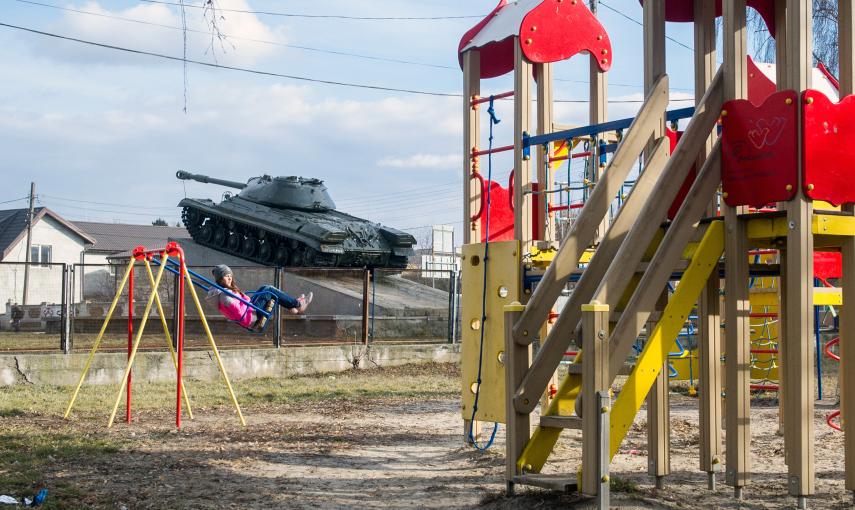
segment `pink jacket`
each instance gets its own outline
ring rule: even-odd
[[[230,320],[236,321],[242,326],[248,328],[252,325],[255,319],[255,315],[252,309],[246,310],[250,307],[241,301],[217,289],[210,289],[207,299],[218,298],[218,307],[221,313]],[[250,301],[250,297],[240,292],[240,297],[247,301]]]

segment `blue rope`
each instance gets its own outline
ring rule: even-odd
[[[485,324],[487,319],[486,312],[487,280],[489,253],[489,233],[491,202],[491,186],[487,185],[485,231],[484,272],[482,294],[482,307],[478,371],[471,423],[475,423],[475,416],[477,411],[481,385]],[[469,442],[477,449],[481,451],[487,450],[493,443],[499,427],[499,423],[494,423],[494,427],[487,443],[483,447],[478,444],[473,432],[473,426],[469,427]],[[493,126],[501,121],[495,116],[494,103],[494,96],[491,95],[487,111],[490,117],[488,147],[492,150],[493,136]],[[487,183],[491,182],[492,164],[492,153],[491,150],[488,154],[488,170]]]

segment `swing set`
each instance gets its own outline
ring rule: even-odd
[[[188,289],[194,303],[211,348],[241,424],[247,425],[227,374],[194,286],[209,290],[200,280],[247,304],[247,314],[250,307],[267,320],[274,314],[265,310],[259,304],[277,301],[275,296],[267,292],[255,292],[251,301],[247,301],[188,269],[182,248],[176,242],[169,242],[164,249],[148,250],[141,246],[134,249],[122,279],[100,331],[90,352],[79,380],[63,418],[68,418],[123,291],[127,285],[128,309],[128,361],[108,423],[108,428],[112,427],[124,391],[126,395],[126,422],[131,423],[132,379],[132,369],[147,322],[153,306],[157,307],[158,315],[164,331],[165,341],[177,373],[176,427],[181,428],[182,408],[182,398],[186,405],[188,417],[192,420],[193,415],[188,394],[182,378],[185,331],[185,290]],[[165,270],[178,275],[178,290],[176,339],[175,348],[166,320],[162,302],[157,290]],[[134,338],[134,268],[138,262],[144,265],[152,291],[148,297],[139,328]],[[159,267],[156,277],[152,270],[152,264]],[[266,322],[260,332],[266,327]]]

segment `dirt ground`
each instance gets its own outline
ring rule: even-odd
[[[195,422],[187,420],[180,431],[174,430],[172,412],[165,410],[142,410],[131,425],[120,423],[107,432],[103,415],[67,422],[50,413],[0,413],[0,436],[25,440],[29,433],[75,439],[75,449],[50,459],[35,482],[50,488],[62,487],[68,497],[48,507],[129,509],[164,508],[198,509],[209,508],[477,508],[502,509],[587,507],[590,502],[535,489],[521,489],[519,497],[504,498],[504,428],[500,428],[494,446],[484,453],[462,445],[459,398],[452,396],[437,398],[371,398],[246,405],[247,428],[242,428],[226,405],[198,410]],[[731,508],[764,509],[793,507],[795,500],[786,496],[783,438],[777,434],[777,410],[772,399],[757,401],[752,409],[752,458],[754,474],[741,505],[735,502],[720,473],[718,490],[707,491],[705,474],[697,471],[697,401],[690,397],[672,394],[672,471],[663,490],[655,490],[645,470],[647,466],[644,410],[612,464],[612,476],[619,481],[620,491],[613,492],[612,505],[618,508]],[[843,489],[842,434],[827,427],[823,420],[831,405],[818,404],[815,420],[816,442],[817,495],[808,501],[811,508],[846,508],[851,498]],[[581,452],[574,432],[568,431],[559,443],[547,472],[575,472]],[[3,473],[14,473],[17,461],[0,460],[0,495],[4,493]]]

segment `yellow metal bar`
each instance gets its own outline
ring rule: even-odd
[[[195,290],[194,284],[188,272],[185,272],[184,276],[191,295],[195,303],[203,326],[212,349],[215,355],[220,371],[226,385],[232,401],[235,407],[242,426],[246,426],[246,423],[234,391],[228,377],[217,347],[203,311],[200,301]],[[184,264],[179,255],[179,262],[183,268]]]
[[[812,231],[813,235],[834,236],[855,236],[855,216],[831,214],[824,214],[820,212],[812,215]],[[786,237],[788,232],[787,217],[749,219],[747,227],[747,234],[750,239],[762,239]]]
[[[176,372],[178,367],[176,354],[172,344],[172,338],[167,325],[165,316],[161,301],[158,293],[155,293],[155,302],[164,332],[166,341]],[[182,377],[181,384],[182,392],[186,406],[187,412],[190,419],[194,419],[188,393]],[[151,287],[156,289],[154,276],[149,265],[146,266],[149,280],[153,287]]]
[[[159,271],[150,295],[144,312],[141,318],[141,323],[135,339],[127,365],[117,396],[113,409],[108,422],[108,428],[112,427],[129,375],[133,365],[140,341],[146,325],[159,284],[165,268],[168,255],[164,252]],[[150,269],[148,259],[143,259],[145,264]]]
[[[615,455],[646,396],[668,358],[668,354],[691,311],[699,294],[706,284],[712,271],[716,269],[724,248],[724,229],[723,222],[712,222],[700,244],[693,259],[668,303],[662,318],[652,332],[636,362],[635,368],[622,389],[613,407],[611,416],[610,451],[611,458]]]
[[[64,415],[64,419],[68,418],[93,360],[95,354],[101,342],[107,326],[110,320],[123,291],[135,262],[133,257],[131,257],[128,265],[119,287],[116,293],[97,337],[88,357],[76,387],[74,391]]]

